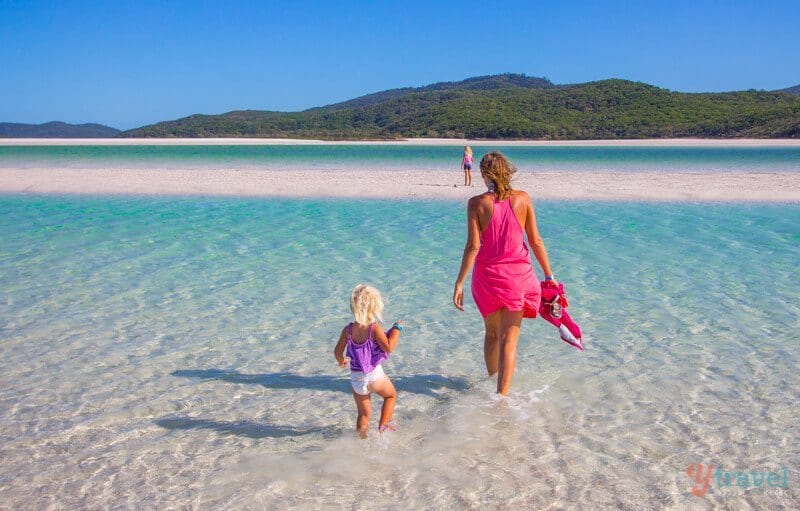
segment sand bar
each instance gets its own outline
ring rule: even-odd
[[[340,171],[208,169],[78,168],[11,168],[0,168],[0,193],[68,194],[244,196],[251,197],[360,197],[364,198],[464,200],[482,189],[459,186],[464,180],[459,171],[415,170],[402,171],[385,169]],[[514,186],[530,192],[535,199],[745,202],[800,202],[800,172],[682,172],[544,171],[519,173]],[[413,139],[394,141],[319,141],[315,140],[223,138],[149,139],[0,139],[2,146],[25,145],[298,145],[374,144],[424,145],[568,146],[721,147],[800,147],[800,139],[666,139],[578,141],[513,141],[446,139]],[[481,185],[478,172],[474,172],[477,185]]]
[[[482,187],[462,187],[463,175],[458,171],[412,171],[380,170],[338,171],[194,169],[74,168],[0,168],[0,193],[123,195],[175,195],[202,196],[370,198],[463,200],[482,191]],[[514,187],[526,190],[536,199],[595,200],[631,200],[665,202],[684,201],[738,202],[800,202],[800,172],[736,172],[732,173],[696,172],[585,172],[551,171],[518,173]],[[479,176],[475,173],[476,184],[480,185]]]
[[[531,140],[481,140],[424,138],[393,140],[345,141],[330,141],[299,139],[240,138],[144,138],[76,139],[0,138],[0,146],[107,145],[292,145],[432,145],[453,146],[466,145],[506,147],[513,146],[547,147],[580,146],[589,146],[606,147],[612,146],[631,147],[641,146],[646,147],[680,147],[684,146],[705,147],[751,147],[756,146],[779,147],[800,147],[800,139],[703,139],[693,138],[671,139],[601,140],[573,140],[553,141]]]

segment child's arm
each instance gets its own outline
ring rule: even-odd
[[[400,336],[400,329],[393,325],[388,332],[388,337],[380,328],[373,330],[373,338],[386,353],[392,353],[396,347]],[[404,325],[404,321],[398,321],[394,323],[401,327]]]
[[[349,359],[343,355],[344,353],[347,342],[347,337],[346,332],[347,328],[345,327],[342,331],[339,339],[334,349],[334,356],[338,363],[340,367],[344,368],[349,363]]]

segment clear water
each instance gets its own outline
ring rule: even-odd
[[[89,167],[215,168],[334,170],[361,169],[424,169],[439,170],[459,167],[462,146],[388,145],[342,145],[174,146],[0,146],[0,168],[15,167],[60,166],[84,168]],[[800,171],[800,147],[774,147],[764,146],[742,147],[700,147],[686,146],[664,147],[626,147],[538,146],[534,147],[477,145],[472,147],[477,157],[490,150],[501,150],[522,170],[628,171],[674,170],[723,172],[738,171],[764,172],[787,171]]]
[[[449,303],[464,241],[464,204],[447,202],[56,197],[0,195],[0,507],[11,509],[145,508],[150,509],[573,509],[795,509],[799,508],[800,426],[797,419],[800,312],[797,265],[800,258],[800,206],[755,205],[540,202],[536,212],[555,272],[568,288],[571,313],[584,329],[587,350],[582,354],[560,341],[554,329],[539,319],[523,324],[517,369],[509,401],[497,401],[482,364],[482,322],[469,297],[467,312],[458,313]],[[358,282],[374,283],[385,295],[387,321],[403,318],[409,326],[385,368],[399,390],[395,433],[357,441],[353,432],[355,414],[347,374],[333,361],[332,348],[348,316],[347,292]],[[700,462],[740,471],[788,471],[788,487],[717,487],[715,478],[705,497],[692,497],[687,465]]]

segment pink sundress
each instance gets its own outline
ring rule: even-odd
[[[481,314],[485,317],[503,308],[513,311],[524,311],[524,317],[533,318],[537,316],[541,298],[541,286],[532,266],[528,249],[524,241],[524,231],[515,215],[509,198],[498,202],[495,196],[494,206],[490,223],[481,234],[481,244],[473,268],[471,286],[473,298]]]

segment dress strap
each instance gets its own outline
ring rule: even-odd
[[[348,326],[348,341],[352,342],[352,330],[353,324],[351,321]]]
[[[368,333],[367,340],[372,339],[372,331],[375,324],[373,321],[370,325],[370,327]]]

